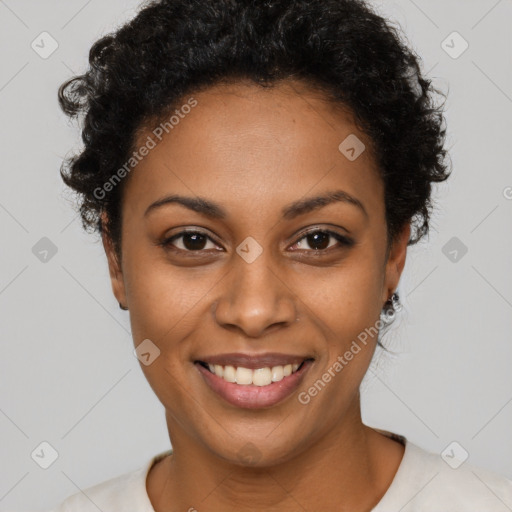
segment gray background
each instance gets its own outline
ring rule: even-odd
[[[0,1],[0,130],[2,186],[0,190],[0,316],[1,357],[0,362],[0,510],[45,510],[81,489],[143,465],[152,456],[169,447],[163,409],[146,382],[133,351],[127,312],[121,311],[111,291],[104,251],[94,236],[83,233],[58,173],[62,158],[79,148],[79,132],[59,111],[56,99],[57,88],[65,79],[84,70],[91,43],[135,14],[138,1],[116,0],[20,1]],[[512,176],[510,158],[512,131],[511,0],[402,0],[375,3],[381,12],[399,22],[439,88],[450,91],[447,106],[448,139],[454,170],[451,179],[436,190],[436,208],[430,239],[410,251],[399,289],[405,307],[384,342],[402,354],[397,358],[377,357],[363,384],[363,418],[366,424],[395,431],[429,450],[441,452],[455,440],[469,453],[468,461],[512,478],[512,228]],[[30,455],[45,440],[58,451],[58,459],[47,469],[42,469]],[[456,30],[470,45],[457,59],[446,54],[441,42]],[[48,31],[60,46],[45,60],[30,45],[44,31]],[[58,250],[43,263],[32,250],[46,236]],[[447,40],[458,52],[461,40]]]

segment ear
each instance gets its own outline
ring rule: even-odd
[[[102,239],[103,245],[107,258],[112,289],[117,301],[124,306],[127,306],[125,285],[122,270],[121,262],[119,261],[107,229],[108,223],[108,218],[105,212],[102,212],[101,216],[102,226]]]
[[[385,270],[385,277],[383,291],[383,304],[388,300],[390,296],[397,288],[401,274],[405,265],[407,249],[407,243],[409,240],[411,228],[410,223],[406,222],[403,227],[400,233],[390,248]]]

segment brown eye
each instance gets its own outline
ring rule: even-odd
[[[330,244],[331,238],[338,242],[342,246],[346,246],[348,247],[353,245],[353,241],[350,239],[338,233],[328,230],[321,230],[317,229],[309,232],[297,241],[294,245],[300,247],[292,250],[305,250],[308,252],[322,252],[336,245],[336,243]],[[305,247],[306,245],[314,250],[310,251]]]
[[[202,232],[198,231],[183,231],[166,239],[160,244],[162,247],[184,252],[199,252],[208,249],[214,249],[217,247],[209,236]],[[212,243],[213,247],[206,247],[209,240]],[[174,243],[182,238],[182,241],[177,244]]]

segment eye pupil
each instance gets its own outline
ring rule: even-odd
[[[183,236],[183,244],[187,250],[199,250],[203,249],[206,240],[206,236],[196,233],[185,233]],[[191,243],[187,242],[191,240]]]
[[[316,250],[322,250],[328,247],[330,237],[329,233],[318,231],[314,233],[307,235],[308,243],[310,246]],[[316,247],[316,245],[320,245],[320,247]]]

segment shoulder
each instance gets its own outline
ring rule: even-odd
[[[66,498],[59,506],[50,512],[90,512],[122,510],[140,501],[141,487],[141,479],[143,471],[142,468],[135,471],[125,473],[75,493]],[[141,509],[145,512],[147,509]]]
[[[489,511],[511,510],[512,504],[512,481],[505,477],[494,472],[457,459],[452,452],[443,458],[440,454],[436,454],[425,450],[411,443],[411,450],[415,456],[415,460],[418,476],[421,476],[423,484],[422,491],[424,495],[423,501],[427,504],[434,499],[441,500],[448,504],[468,506],[468,510],[478,509]]]
[[[150,458],[142,467],[134,471],[127,472],[70,495],[59,505],[49,512],[96,512],[100,510],[106,512],[131,509],[140,512],[154,512],[146,490],[146,477],[152,465],[170,452],[164,452]]]
[[[474,511],[505,512],[512,510],[512,481],[508,478],[458,459],[452,451],[444,456],[426,450],[406,440],[406,449],[400,466],[391,485],[374,512],[392,512],[399,510],[406,512],[425,510],[432,512],[470,512]]]

